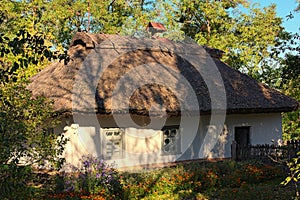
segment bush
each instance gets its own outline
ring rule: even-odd
[[[192,192],[199,191],[202,186],[201,182],[197,180],[197,174],[190,172],[186,171],[183,166],[177,166],[177,167],[161,169],[154,170],[149,172],[133,173],[126,172],[122,174],[121,182],[123,186],[124,198],[127,199],[141,199],[145,197],[157,197],[159,194],[159,198],[168,197],[173,194],[188,195]]]
[[[67,139],[58,135],[50,131],[57,123],[55,111],[53,111],[51,102],[42,97],[33,98],[30,91],[26,89],[26,82],[18,83],[9,82],[4,84],[0,83],[0,153],[0,164],[4,165],[9,163],[17,165],[35,165],[39,166],[46,165],[50,167],[59,169],[61,166],[64,160],[61,156],[63,152],[63,148],[67,141]]]
[[[18,166],[14,164],[8,164],[4,165],[0,165],[0,199],[19,199],[21,198],[26,199],[30,199],[32,196],[32,190],[28,183],[30,181],[31,175],[31,167],[27,166]]]

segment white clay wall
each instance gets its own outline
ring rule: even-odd
[[[250,127],[250,144],[271,144],[272,140],[277,141],[281,138],[282,132],[281,121],[281,117],[280,113],[270,113],[268,114],[256,114],[234,115],[228,115],[225,120],[225,124],[222,128],[220,125],[210,124],[208,116],[201,116],[200,123],[197,124],[197,118],[193,117],[175,118],[167,121],[166,126],[178,125],[181,121],[180,131],[181,153],[174,155],[163,155],[161,149],[163,142],[163,133],[161,130],[145,129],[141,129],[134,127],[128,128],[124,128],[124,133],[122,137],[122,143],[123,152],[121,157],[112,159],[106,159],[106,162],[110,163],[114,162],[119,168],[143,165],[158,164],[185,160],[209,158],[231,158],[231,144],[234,139],[234,133],[235,127],[245,126]],[[101,121],[101,128],[98,122],[95,126],[95,120],[91,119],[91,116],[82,116],[79,125],[75,124],[71,125],[65,127],[65,136],[69,137],[70,141],[66,146],[64,155],[68,164],[79,165],[81,156],[91,154],[105,159],[105,137],[103,129],[110,127],[112,128],[117,127],[110,117],[101,117],[97,120]],[[66,119],[62,124],[60,128],[58,127],[55,132],[60,131],[66,122]],[[197,135],[193,130],[199,125]]]

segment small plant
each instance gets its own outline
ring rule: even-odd
[[[122,189],[119,178],[119,174],[114,167],[114,165],[110,165],[105,162],[101,159],[95,158],[97,157],[88,156],[87,157],[83,157],[82,162],[82,166],[79,168],[74,168],[74,172],[70,174],[65,174],[65,192],[69,193],[72,192],[80,193],[89,195],[92,194],[102,195],[103,196],[108,195],[113,196],[117,196],[121,194]]]
[[[289,183],[292,183],[294,187],[296,194],[296,198],[299,199],[300,197],[299,187],[300,173],[300,152],[298,152],[297,155],[298,156],[294,158],[289,162],[287,164],[289,170],[289,174],[286,178],[281,184],[286,185]]]

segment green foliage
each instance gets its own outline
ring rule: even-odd
[[[259,64],[263,59],[270,57],[270,53],[269,49],[276,44],[282,30],[281,19],[276,14],[274,5],[261,9],[254,5],[250,8],[248,2],[240,0],[230,1],[191,1],[181,0],[172,2],[176,5],[173,9],[174,14],[172,19],[181,24],[181,30],[200,44],[223,50],[225,53],[222,59],[231,66],[250,75],[255,78],[259,78],[262,70]],[[243,5],[246,12],[240,12]]]
[[[125,32],[131,32],[145,26],[151,18],[156,12],[153,8],[155,1],[147,0],[149,1],[117,0],[112,1],[108,0],[103,1],[91,0],[55,0],[45,1],[41,0],[27,1],[17,1],[3,0],[0,4],[0,13],[2,13],[0,20],[3,22],[0,26],[0,33],[4,33],[8,35],[15,35],[20,29],[24,29],[34,36],[36,32],[45,33],[47,41],[48,42],[54,45],[57,50],[61,50],[62,47],[67,48],[74,33],[81,31],[85,31],[95,33],[103,32],[109,34],[115,34]]]
[[[285,56],[281,62],[282,66],[281,71],[281,79],[282,81],[280,89],[287,95],[299,101],[300,101],[300,72],[299,68],[300,64],[300,37],[298,34],[294,34],[290,39],[289,43],[285,44],[282,50],[283,52],[287,52]],[[300,110],[283,114],[283,121],[284,139],[299,139],[300,135]]]
[[[18,82],[26,80],[30,77],[38,72],[47,64],[49,64],[49,60],[61,58],[62,60],[66,56],[57,51],[51,50],[51,46],[45,44],[46,41],[44,33],[36,33],[35,35],[31,35],[30,33],[23,29],[21,29],[14,38],[11,39],[6,36],[0,36],[0,65],[1,81],[6,82],[11,81]]]
[[[289,170],[289,174],[286,178],[281,184],[286,185],[290,183],[292,183],[293,184],[297,200],[298,199],[300,198],[299,188],[300,172],[300,152],[298,152],[297,155],[297,157],[291,159],[291,161],[287,163],[288,168]]]
[[[45,9],[42,7],[38,7],[43,1],[32,1],[28,2],[20,1],[2,1],[0,8],[2,15],[0,16],[2,23],[0,27],[0,71],[1,75],[0,82],[0,131],[1,135],[0,142],[0,164],[6,164],[10,163],[15,164],[44,164],[48,162],[54,167],[59,167],[63,160],[58,158],[62,153],[62,147],[66,141],[63,137],[59,137],[48,130],[54,126],[56,116],[52,110],[50,102],[42,97],[33,98],[30,91],[26,89],[29,78],[40,70],[53,59],[57,59],[63,56],[58,49],[52,49],[52,44],[48,38],[49,34],[38,27],[42,27],[40,20],[42,14],[40,9]]]
[[[32,35],[39,33],[45,33],[45,44],[54,45],[55,49],[60,50],[67,47],[74,33],[78,31],[86,31],[94,33],[101,32],[111,34],[134,34],[144,29],[149,21],[159,21],[165,24],[168,31],[164,35],[165,37],[178,38],[182,38],[183,35],[187,35],[199,43],[223,50],[225,53],[223,60],[227,63],[235,68],[245,72],[256,78],[261,77],[261,70],[259,63],[270,55],[269,48],[277,44],[282,32],[281,19],[276,14],[274,4],[261,10],[257,6],[249,7],[249,3],[243,0],[227,1],[195,1],[177,0],[169,1],[153,0],[139,1],[123,0],[107,1],[85,0],[81,1],[75,0],[58,0],[44,1],[40,0],[30,1],[13,1],[5,0],[1,3],[0,10],[3,13],[1,17],[5,25],[0,27],[0,31],[10,38],[14,37],[22,28]],[[248,12],[240,12],[243,5]]]
[[[0,7],[1,12],[0,19],[2,22],[0,26],[0,99],[0,155],[1,177],[5,177],[1,182],[1,197],[5,199],[16,199],[22,197],[29,199],[32,192],[28,184],[32,177],[29,169],[33,166],[38,166],[47,165],[48,168],[59,168],[64,160],[61,156],[66,139],[55,134],[51,130],[54,126],[56,116],[52,110],[51,106],[51,102],[42,97],[33,98],[30,91],[26,89],[28,82],[28,78],[35,74],[53,59],[58,59],[58,49],[54,50],[51,49],[51,43],[46,32],[39,31],[36,26],[35,19],[28,14],[34,11],[34,7],[28,8],[24,2],[18,1],[2,1]]]
[[[31,171],[31,167],[29,166],[21,167],[14,164],[0,164],[0,177],[1,175],[0,184],[0,198],[3,199],[20,199],[21,197],[24,199],[29,199],[32,197],[33,193],[32,189],[28,186],[28,181],[30,181]]]
[[[50,104],[42,97],[32,98],[30,91],[26,89],[26,85],[21,83],[7,82],[9,83],[2,83],[0,89],[0,130],[1,134],[0,143],[0,163],[3,164],[10,163],[21,164],[21,158],[25,158],[28,163],[33,163],[44,164],[48,161],[54,163],[58,162],[57,164],[61,163],[61,159],[56,158],[63,153],[61,148],[66,141],[62,136],[59,140],[58,136],[47,130],[55,125],[49,120],[55,118],[54,112],[50,108]]]

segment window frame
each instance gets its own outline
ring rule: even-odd
[[[166,126],[161,129],[162,133],[161,154],[162,153],[163,156],[168,155],[174,155],[181,154],[181,132],[178,125],[175,125],[171,126]],[[170,132],[175,129],[176,130],[176,134],[174,137],[170,135],[172,134],[170,133],[169,137],[165,135],[165,131],[170,131]],[[167,147],[171,148],[170,147],[172,144],[172,142],[174,146],[175,145],[169,152],[163,150]],[[168,139],[172,141],[167,144],[165,144],[165,140]]]
[[[125,131],[123,128],[119,128],[113,127],[115,128],[103,128],[101,132],[104,139],[102,145],[103,143],[103,147],[102,150],[104,159],[110,159],[108,160],[115,159],[120,159],[124,157],[124,137]],[[111,148],[114,148],[110,151],[112,152],[108,151],[108,145],[111,145]],[[119,142],[119,148],[116,148],[115,142]],[[109,136],[106,134],[110,132],[114,135],[110,136]],[[121,133],[120,134],[120,136],[114,134],[117,132]],[[119,154],[115,151],[114,150],[118,149]],[[107,144],[110,143],[112,144]]]

